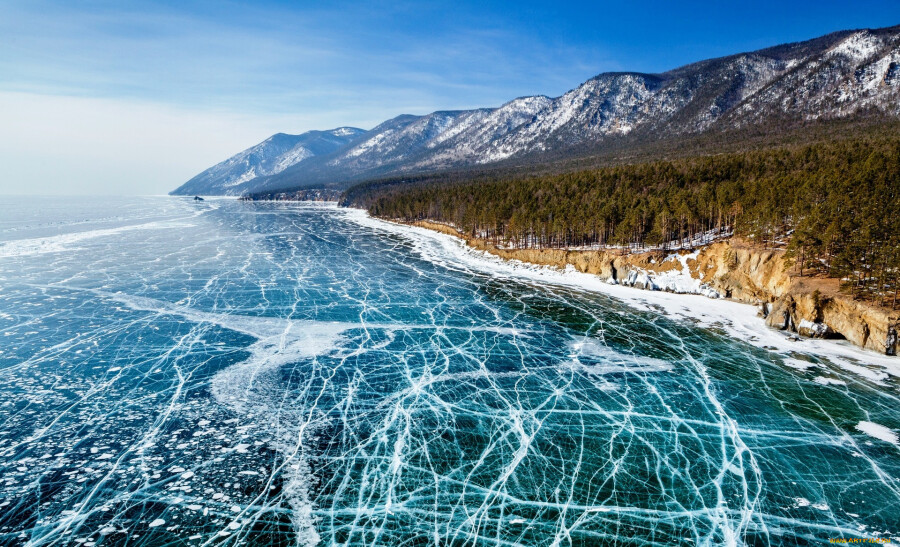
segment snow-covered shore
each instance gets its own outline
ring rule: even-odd
[[[475,272],[496,277],[551,284],[606,294],[638,310],[662,313],[675,320],[687,320],[701,327],[720,329],[735,338],[777,353],[787,367],[807,369],[815,367],[823,380],[819,382],[839,386],[841,380],[825,376],[835,368],[885,388],[896,389],[900,371],[900,359],[869,351],[842,340],[804,338],[768,327],[754,306],[725,298],[690,276],[683,258],[682,267],[670,270],[660,277],[648,275],[648,281],[657,287],[669,290],[642,290],[621,284],[612,284],[593,274],[579,272],[573,267],[559,268],[500,258],[488,252],[472,248],[461,238],[422,227],[389,222],[371,217],[364,210],[346,209],[348,218],[375,230],[397,234],[412,240],[421,257],[450,269]]]

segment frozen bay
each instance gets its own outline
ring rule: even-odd
[[[489,262],[448,249],[445,239],[395,227],[334,206],[161,198],[10,198],[0,227],[0,545],[220,544],[351,545],[797,545],[842,537],[900,537],[900,408],[896,376],[758,339],[735,339],[726,325],[690,320],[627,304],[609,294],[493,270]]]

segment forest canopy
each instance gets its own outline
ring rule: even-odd
[[[428,219],[451,224],[464,232],[507,246],[544,248],[597,246],[666,247],[674,243],[688,244],[703,233],[733,233],[766,247],[785,247],[804,274],[816,273],[841,278],[852,293],[896,305],[900,255],[900,137],[888,136],[839,140],[808,145],[616,166],[548,176],[488,179],[472,182],[435,182],[428,179],[374,183],[353,187],[344,194],[344,203],[364,207],[374,216],[409,221]]]

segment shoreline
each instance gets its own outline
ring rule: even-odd
[[[784,365],[803,373],[815,373],[814,381],[839,388],[848,380],[825,375],[836,372],[829,365],[852,376],[854,380],[864,380],[882,387],[896,387],[900,375],[900,359],[864,348],[845,340],[800,337],[795,334],[770,327],[757,312],[757,306],[731,298],[710,298],[702,294],[656,290],[639,290],[635,287],[606,281],[595,274],[579,271],[573,267],[562,268],[510,258],[504,258],[483,249],[473,247],[465,239],[452,233],[453,227],[445,226],[441,229],[392,221],[373,217],[364,209],[344,208],[353,221],[381,231],[388,231],[412,239],[419,253],[427,260],[461,271],[472,271],[497,277],[506,277],[543,284],[548,283],[607,295],[635,309],[660,314],[677,321],[689,321],[702,328],[721,330],[730,337],[776,353]]]
[[[792,267],[783,250],[761,248],[734,237],[721,238],[689,249],[626,251],[622,249],[526,249],[498,247],[482,239],[459,233],[455,227],[432,221],[416,221],[414,225],[460,238],[469,246],[502,258],[594,274],[608,283],[655,291],[702,295],[713,299],[726,298],[756,306],[768,326],[807,338],[846,339],[858,346],[888,356],[897,356],[900,313],[874,304],[859,301],[841,292],[839,280],[820,276],[800,276]]]

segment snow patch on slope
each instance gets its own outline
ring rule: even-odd
[[[876,53],[881,46],[881,42],[879,38],[866,31],[862,31],[853,34],[831,49],[829,53],[832,55],[842,55],[857,63],[866,60]]]
[[[660,272],[647,271],[637,268],[630,270],[625,278],[619,283],[626,286],[643,288],[650,290],[670,292],[678,294],[696,294],[706,296],[710,298],[722,298],[720,293],[700,280],[692,276],[688,262],[690,260],[696,261],[699,254],[699,249],[689,254],[675,254],[667,256],[664,262],[675,261],[680,262],[681,268]]]

